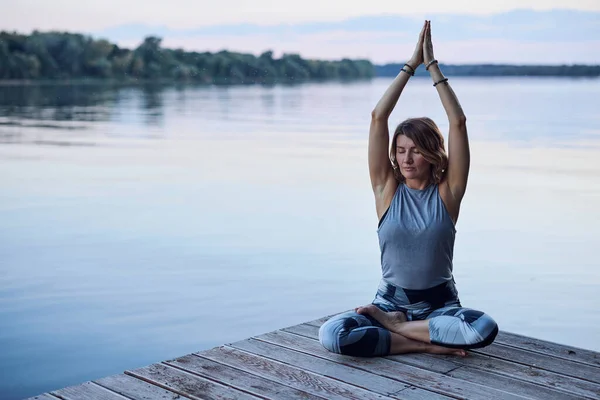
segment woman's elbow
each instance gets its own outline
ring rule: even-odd
[[[466,126],[466,117],[463,113],[462,115],[456,116],[451,119],[450,123],[455,126],[462,127]]]
[[[388,116],[387,114],[376,109],[373,109],[371,113],[371,119],[374,120],[387,120]]]

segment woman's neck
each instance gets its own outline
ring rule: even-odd
[[[418,190],[423,190],[428,187],[430,183],[430,179],[421,180],[423,179],[406,179],[405,182],[406,186],[411,189]]]

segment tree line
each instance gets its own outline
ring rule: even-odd
[[[284,54],[279,58],[273,58],[273,51],[267,51],[258,56],[250,54],[222,51],[216,53],[204,52],[188,52],[181,49],[169,49],[161,47],[162,38],[149,36],[134,50],[123,48],[108,41],[81,34],[61,32],[34,32],[29,35],[1,31],[0,36],[0,80],[80,79],[90,78],[101,79],[154,81],[161,80],[189,81],[203,83],[265,83],[294,82],[312,80],[370,78],[376,76],[390,77],[398,74],[403,64],[374,65],[368,60],[356,60],[344,59],[337,61],[311,60],[302,58],[299,54]],[[501,65],[497,64],[455,65],[441,65],[446,76],[563,76],[600,77],[600,65]],[[418,68],[416,75],[428,75],[424,68]]]
[[[267,83],[330,79],[345,79],[370,78],[374,76],[374,66],[370,61],[344,59],[336,61],[308,60],[297,54],[286,54],[274,59],[272,51],[266,51],[259,56],[225,51],[215,53],[205,52],[188,52],[181,49],[169,49],[161,47],[162,38],[149,36],[134,50],[122,48],[108,41],[80,34],[57,32],[37,32],[27,35],[2,31],[0,35],[0,80],[15,79],[19,80],[95,78],[125,80],[135,79],[152,80],[162,79],[211,83]]]

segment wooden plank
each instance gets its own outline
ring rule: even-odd
[[[404,354],[402,355],[388,356],[387,358],[410,365],[436,372],[445,373],[461,366],[451,361],[452,360],[427,357],[423,354]],[[293,345],[300,346],[310,353],[316,351],[326,351],[318,342],[314,343],[315,340],[318,340],[318,327],[304,324],[283,329],[283,332],[291,333],[313,339],[309,342],[298,341],[292,337],[292,342],[288,344],[284,343],[286,336],[279,338],[280,344],[293,349]],[[276,331],[265,335],[258,336],[258,338],[269,337],[269,335],[277,335]],[[359,360],[364,360],[364,358],[359,358]]]
[[[270,399],[296,399],[317,400],[324,399],[324,397],[319,397],[297,389],[242,371],[214,361],[192,355],[187,355],[165,363],[185,370],[189,372],[201,375],[213,380],[216,380],[232,387]]]
[[[600,353],[589,350],[542,340],[508,332],[500,331],[494,342],[527,350],[552,356],[568,360],[582,363],[600,368]]]
[[[251,339],[230,344],[229,346],[254,354],[297,367],[353,385],[361,387],[370,391],[384,395],[388,395],[405,389],[409,386],[398,381],[383,377],[358,369],[296,351],[267,342]]]
[[[329,352],[321,346],[316,346],[313,355],[353,367],[363,369],[369,372],[391,378],[405,383],[441,394],[460,398],[503,399],[523,398],[521,396],[463,381],[445,375],[387,359],[379,357],[369,358],[349,357]],[[302,341],[313,340],[296,335],[298,343],[292,346],[300,348]],[[277,332],[282,335],[287,332]]]
[[[26,400],[59,400],[59,398],[51,395],[47,393],[44,393],[39,395],[25,399]]]
[[[567,360],[560,359],[547,355],[500,344],[493,344],[489,346],[481,349],[473,350],[475,352],[535,367],[564,375],[587,380],[596,383],[600,383],[600,371],[595,367],[580,363]]]
[[[437,393],[422,389],[418,387],[414,386],[410,386],[405,389],[401,391],[394,394],[394,396],[404,400],[449,400],[454,398]]]
[[[590,382],[529,366],[472,352],[470,352],[468,357],[462,358],[447,356],[443,356],[425,355],[434,359],[443,358],[451,358],[455,363],[472,368],[488,371],[497,374],[533,383],[557,390],[583,397],[594,398],[600,398],[600,385]]]
[[[152,364],[152,365],[131,371],[126,371],[127,374],[146,381],[150,383],[184,396],[190,397],[193,399],[217,399],[221,400],[228,399],[258,399],[256,397],[214,382],[204,378],[180,370],[163,364]]]
[[[594,383],[566,376],[556,373],[506,360],[491,357],[481,354],[470,352],[468,357],[464,358],[460,357],[421,354],[421,356],[432,359],[433,362],[440,361],[450,361],[457,366],[463,365],[471,367],[475,367],[495,373],[519,379],[552,388],[558,389],[564,392],[592,398],[596,398],[600,397],[600,386]],[[286,328],[285,331],[300,334],[315,341],[318,341],[318,326],[302,324],[297,326]],[[385,357],[388,359],[402,362],[402,358],[406,355],[392,356]]]
[[[303,324],[285,328],[280,331],[295,333],[293,334],[304,336],[316,340],[318,340],[319,327],[315,325]]]
[[[328,320],[333,317],[337,315],[345,313],[349,311],[354,311],[354,309],[350,309],[348,310],[329,315],[304,323],[305,324],[311,325],[319,327]]]
[[[522,395],[533,399],[550,400],[580,400],[581,396],[570,394],[532,383],[496,374],[478,369],[464,366],[449,372],[448,375],[457,378],[489,387],[505,390],[505,391]]]
[[[153,385],[142,380],[125,374],[118,374],[93,381],[101,386],[132,399],[139,400],[156,400],[179,399],[189,398],[188,397],[184,397],[180,394],[167,390],[158,386]]]
[[[280,331],[276,331],[268,334],[257,336],[256,340],[270,344],[284,347],[290,350],[275,349],[275,357],[284,352],[290,352],[295,353],[302,352],[307,354],[306,358],[303,364],[297,363],[297,354],[293,359],[275,358],[281,361],[291,363],[297,366],[302,366],[306,365],[307,369],[345,381],[338,373],[340,367],[335,367],[335,373],[331,374],[332,371],[323,370],[323,364],[311,356],[317,354],[327,355],[328,351],[321,346],[317,341]],[[442,399],[448,399],[449,397],[402,383],[396,380],[369,373],[358,378],[358,381],[353,375],[357,372],[351,371],[348,377],[352,382],[377,393],[397,397],[399,392],[395,389],[399,387],[405,387],[401,391],[401,398],[424,399],[429,399],[433,398]],[[344,358],[349,361],[354,360],[359,363],[367,364],[371,361],[377,363],[377,358],[356,358],[345,356],[338,356]],[[339,366],[364,373],[363,371],[349,366],[338,364]],[[327,361],[324,358],[321,362],[328,362],[324,365],[331,365],[331,362]],[[266,353],[261,353],[262,356],[273,357]],[[247,347],[247,351],[256,352]]]
[[[338,313],[336,314],[335,314],[319,318],[315,320],[304,323],[307,325],[311,325],[314,326],[319,327],[329,319],[332,317],[342,313]]]
[[[53,395],[65,400],[78,400],[82,399],[97,400],[127,400],[127,398],[100,386],[92,382],[86,382],[80,385],[73,386],[50,392]]]
[[[351,385],[346,384],[333,379],[315,374],[301,369],[228,347],[221,347],[195,354],[201,357],[213,360],[277,382],[312,394],[330,399],[384,399],[388,398]]]

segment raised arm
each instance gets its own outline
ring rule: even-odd
[[[447,81],[440,83],[435,86],[447,115],[449,122],[448,155],[448,164],[446,176],[446,181],[455,200],[460,204],[466,190],[470,164],[470,154],[466,124],[466,117],[461,107],[456,95]],[[426,21],[426,26],[424,46],[424,61],[425,65],[429,65],[428,69],[434,83],[440,82],[445,79],[441,71],[437,62],[430,64],[434,60],[430,21]]]
[[[371,183],[375,196],[378,215],[380,218],[386,208],[384,200],[391,190],[395,191],[395,180],[392,167],[389,156],[389,140],[388,119],[411,75],[418,66],[423,63],[423,46],[426,25],[424,24],[414,53],[411,58],[399,73],[377,104],[371,114],[371,120],[369,136],[368,153],[368,160]]]

